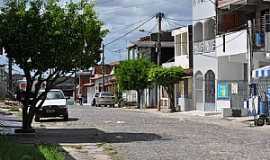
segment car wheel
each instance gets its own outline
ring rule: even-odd
[[[36,115],[35,118],[35,120],[36,122],[40,122],[40,117]]]
[[[265,122],[264,118],[259,118],[257,119],[255,124],[258,126],[262,126],[266,123]]]

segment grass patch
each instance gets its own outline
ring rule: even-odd
[[[42,145],[22,144],[18,144],[14,142],[6,137],[0,136],[0,160],[64,160],[64,156],[60,151],[58,147],[50,145]]]
[[[121,156],[120,155],[114,148],[112,145],[104,143],[99,143],[98,142],[97,147],[102,148],[103,148],[104,152],[112,158],[112,160],[123,160],[123,157]]]

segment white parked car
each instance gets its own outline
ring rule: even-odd
[[[42,106],[37,112],[35,116],[35,121],[40,121],[40,118],[55,117],[63,117],[63,118],[66,122],[68,119],[67,99],[64,95],[63,91],[58,89],[51,89],[47,94],[46,100],[44,102]]]
[[[107,106],[114,107],[114,105],[115,103],[113,94],[109,92],[100,92],[99,94],[98,92],[95,98],[96,107],[99,107],[103,105],[103,106]]]

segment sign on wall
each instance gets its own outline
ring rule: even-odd
[[[219,82],[218,85],[218,91],[217,98],[220,99],[229,99],[229,83],[223,82]]]

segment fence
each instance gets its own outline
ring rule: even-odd
[[[266,94],[265,93],[269,95],[270,95],[270,79],[257,79],[253,81],[253,95],[257,95],[262,97]]]

